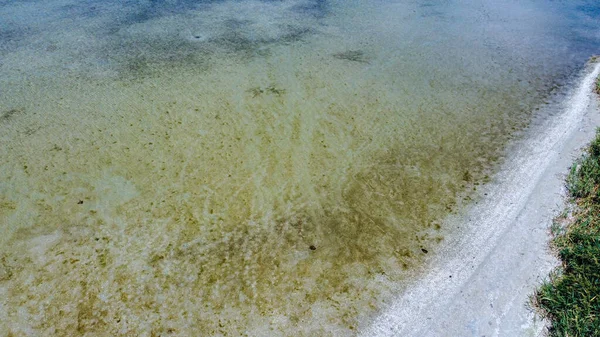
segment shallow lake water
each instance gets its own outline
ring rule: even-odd
[[[528,126],[537,109],[566,87],[592,54],[600,52],[600,5],[593,1],[390,1],[266,0],[222,1],[17,0],[0,2],[0,328],[10,335],[162,336],[217,335],[348,336],[369,322],[415,272],[448,231],[441,220],[476,195],[477,186],[491,180],[507,144]]]

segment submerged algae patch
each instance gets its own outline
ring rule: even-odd
[[[24,112],[24,109],[20,108],[15,108],[4,111],[3,110],[0,114],[0,121],[7,122],[14,118],[18,115]]]
[[[379,290],[371,285],[379,274],[398,278],[403,267],[415,263],[421,254],[414,241],[429,245],[418,224],[408,225],[421,215],[401,217],[411,205],[403,205],[399,182],[393,180],[402,170],[380,170],[378,165],[360,168],[364,154],[351,155],[373,135],[362,133],[351,120],[342,120],[343,115],[356,115],[357,111],[329,111],[321,103],[309,110],[298,104],[313,86],[286,90],[285,95],[269,94],[247,100],[243,88],[220,93],[213,88],[178,102],[165,102],[170,93],[151,95],[159,104],[133,98],[154,91],[150,85],[127,89],[129,93],[123,97],[134,110],[95,125],[79,145],[71,143],[69,157],[53,151],[26,157],[33,178],[28,185],[41,193],[33,207],[38,213],[39,226],[62,229],[62,240],[46,252],[48,262],[29,265],[25,253],[19,263],[26,267],[19,273],[11,272],[7,307],[29,306],[29,320],[44,312],[44,318],[34,326],[39,332],[54,329],[55,333],[116,331],[124,319],[133,332],[160,331],[176,327],[180,333],[195,331],[233,335],[270,326],[284,334],[296,331],[301,334],[325,333],[331,323],[345,330],[356,326],[360,307],[376,307]],[[20,298],[23,289],[15,285],[34,275],[28,286],[33,299],[25,303]],[[113,194],[127,185],[125,196],[119,203]],[[61,296],[48,298],[47,289],[54,289]],[[269,323],[272,317],[289,317],[281,322]],[[55,140],[59,147],[66,147],[65,141]],[[266,90],[283,86],[261,85]],[[111,109],[100,101],[91,103]],[[220,95],[230,98],[226,100],[214,99]],[[73,308],[69,303],[83,303]],[[307,321],[319,322],[315,327]]]
[[[364,51],[360,50],[349,50],[347,51],[334,54],[333,53],[333,57],[338,59],[361,63],[369,63],[369,56],[368,58]]]
[[[460,101],[449,86],[440,86],[437,99],[417,92],[414,81],[398,84],[393,75],[374,74],[312,51],[312,46],[279,46],[268,57],[252,59],[241,65],[226,58],[207,70],[191,72],[173,67],[135,81],[84,82],[70,80],[38,88],[43,94],[37,106],[49,121],[41,131],[26,138],[15,132],[11,148],[2,148],[0,155],[15,164],[2,171],[8,198],[2,215],[3,227],[17,227],[11,239],[3,238],[7,275],[0,283],[4,290],[2,330],[19,333],[24,326],[42,334],[105,333],[238,335],[349,335],[397,289],[393,282],[401,281],[444,236],[435,222],[456,204],[456,195],[469,186],[464,180],[466,169],[472,182],[482,177],[506,140],[506,129],[522,122],[518,113],[498,115],[498,111],[518,105],[505,97],[475,90],[463,92]],[[31,244],[58,231],[62,236],[45,249],[44,261],[32,256]],[[30,214],[26,225],[9,219],[23,220],[23,212]],[[474,116],[474,106],[482,111]]]

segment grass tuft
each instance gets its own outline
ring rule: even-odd
[[[567,180],[567,187],[569,192],[572,197],[582,199],[590,198],[594,201],[598,202],[599,194],[600,192],[598,187],[600,183],[600,161],[598,160],[600,157],[600,137],[597,137],[590,145],[587,154],[573,166]]]
[[[590,146],[586,154],[578,161],[573,166],[567,179],[567,188],[576,205],[572,219],[563,231],[553,231],[556,235],[552,242],[552,246],[557,250],[562,261],[562,267],[552,273],[549,280],[540,287],[535,295],[534,300],[542,315],[550,319],[551,323],[549,335],[558,337],[593,336],[600,336],[600,150],[600,128],[596,137]]]

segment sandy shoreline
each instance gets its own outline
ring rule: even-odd
[[[564,197],[563,181],[568,168],[584,146],[593,138],[595,127],[599,125],[598,102],[592,94],[592,83],[600,72],[600,64],[590,64],[562,104],[556,107],[559,113],[540,125],[532,127],[525,138],[515,145],[515,149],[494,179],[482,192],[483,198],[466,212],[467,227],[461,235],[449,238],[436,256],[430,260],[427,272],[399,298],[362,333],[366,336],[539,336],[545,327],[528,307],[528,298],[535,288],[558,262],[548,251],[548,231],[554,216],[562,209]],[[460,221],[457,216],[447,221],[454,223]]]

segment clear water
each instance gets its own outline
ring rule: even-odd
[[[478,185],[490,179],[508,141],[527,126],[535,110],[574,75],[591,55],[600,52],[600,6],[594,1],[330,1],[326,0],[200,1],[112,1],[0,1],[0,330],[10,335],[166,336],[207,335],[350,336],[374,315],[427,254],[435,254],[436,244],[444,238],[443,217],[469,199]]]

